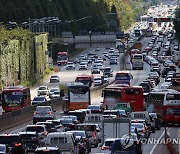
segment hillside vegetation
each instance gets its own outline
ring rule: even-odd
[[[121,30],[126,29],[138,18],[139,14],[142,14],[147,8],[149,3],[142,0],[135,1],[131,0],[18,0],[14,1],[10,0],[1,0],[0,7],[0,21],[7,23],[10,21],[16,21],[17,23],[21,23],[29,19],[37,19],[45,17],[52,17],[50,16],[58,17],[64,23],[64,21],[78,19],[91,16],[92,17],[81,20],[77,22],[72,22],[69,24],[63,24],[61,26],[62,30],[77,32],[81,29],[91,30],[95,31],[116,30]],[[108,22],[113,20],[117,21],[115,27],[109,26]],[[117,13],[117,15],[106,15],[106,13],[111,13],[109,12]]]

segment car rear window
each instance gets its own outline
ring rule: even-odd
[[[39,133],[44,132],[44,127],[36,126],[32,127],[28,127],[27,126],[26,131],[35,132]]]
[[[77,125],[77,129],[80,130],[91,131],[95,131],[96,130],[96,126],[94,125]]]
[[[112,146],[114,141],[105,141],[105,146]]]
[[[0,136],[0,144],[9,144],[15,142],[20,142],[21,140],[19,136],[10,136],[6,135],[8,136],[4,135],[6,136]]]
[[[36,151],[35,154],[59,154],[59,150],[45,150],[47,149],[40,151]]]

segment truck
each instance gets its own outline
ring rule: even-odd
[[[60,65],[66,65],[68,61],[68,56],[66,55],[68,55],[66,51],[60,51],[62,52],[58,52],[57,59],[57,63],[58,67]]]
[[[104,118],[102,122],[102,142],[103,144],[105,140],[109,138],[120,138],[124,135],[126,134],[130,134],[130,119],[128,118]]]

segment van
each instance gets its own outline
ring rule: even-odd
[[[78,152],[77,148],[74,134],[66,132],[56,132],[52,133],[49,133],[47,136],[46,140],[45,141],[45,145],[43,146],[52,147],[58,147],[60,150],[62,154],[78,154]]]
[[[142,111],[140,112],[133,112],[130,114],[130,118],[131,120],[136,119],[144,119],[148,125],[149,123],[150,125],[150,117],[148,112],[146,111]]]

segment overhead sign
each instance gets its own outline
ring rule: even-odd
[[[173,18],[154,18],[154,22],[172,22],[173,20]]]

